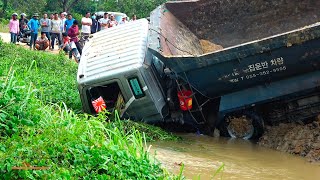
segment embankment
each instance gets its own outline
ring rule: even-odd
[[[171,139],[172,135],[166,133],[157,128],[128,121],[120,121],[117,115],[101,114],[96,117],[81,113],[81,104],[76,86],[76,76],[77,64],[65,58],[64,54],[54,55],[46,52],[32,51],[11,44],[3,43],[0,39],[0,152],[0,179],[131,179],[168,179],[172,176],[162,169],[159,163],[154,162],[146,148],[145,142],[160,139]]]
[[[267,127],[265,132],[263,136],[259,140],[258,144],[262,146],[278,150],[284,152],[301,156],[306,157],[308,161],[313,162],[320,163],[320,122],[318,117],[318,120],[306,125],[302,125],[293,123],[287,124],[280,124],[279,126]]]

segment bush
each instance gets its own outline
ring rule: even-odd
[[[8,19],[0,18],[0,24],[7,25],[9,24],[10,18]]]
[[[83,15],[76,13],[72,13],[73,18],[78,21],[79,25],[78,25],[81,29],[81,24],[82,26],[81,22]]]
[[[9,20],[1,18],[0,19],[0,32],[8,33],[9,31],[9,29],[8,24],[9,24]]]

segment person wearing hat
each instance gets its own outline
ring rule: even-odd
[[[122,18],[122,19],[119,23],[119,25],[127,23],[127,16],[125,14]]]
[[[19,27],[19,22],[17,18],[18,14],[17,13],[13,13],[12,16],[12,18],[9,23],[9,28],[11,37],[11,41],[9,42],[16,44],[17,40],[17,37],[20,30]]]
[[[110,20],[108,24],[108,28],[110,28],[118,25],[118,23],[115,18],[115,15],[113,14],[110,15]]]
[[[40,27],[40,24],[38,18],[39,17],[38,13],[36,13],[32,16],[34,17],[28,22],[28,26],[31,32],[31,38],[30,45],[30,49],[35,48],[35,44],[38,36],[38,32]]]
[[[21,13],[20,16],[19,25],[20,33],[24,33],[25,29],[27,29],[28,19],[25,17],[28,16],[24,13]]]

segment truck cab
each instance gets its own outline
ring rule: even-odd
[[[148,29],[149,25],[147,19],[143,19],[121,26],[114,27],[107,30],[96,33],[86,44],[83,50],[83,54],[80,62],[77,76],[78,88],[83,106],[84,111],[91,114],[96,114],[92,101],[100,97],[104,99],[107,109],[111,110],[117,108],[121,111],[121,115],[128,118],[140,120],[150,123],[163,119],[166,115],[165,100],[162,93],[162,89],[155,75],[154,69],[152,68],[151,63],[148,59],[152,59],[152,55],[147,53],[148,33]]]

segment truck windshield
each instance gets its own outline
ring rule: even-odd
[[[99,108],[101,109],[102,108],[97,106],[97,100],[99,100],[103,101],[105,105],[102,107],[110,111],[113,111],[114,109],[121,110],[124,106],[124,100],[121,91],[117,82],[112,83],[99,86],[91,87],[87,90],[87,95],[89,103],[90,109],[93,114],[99,112]],[[101,102],[100,104],[98,106],[101,106]]]

